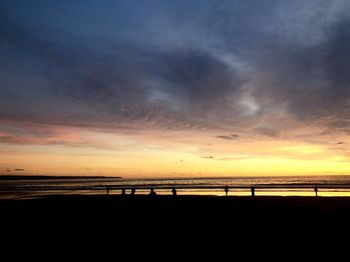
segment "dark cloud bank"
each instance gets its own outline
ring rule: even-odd
[[[3,1],[0,5],[0,121],[7,124],[32,123],[117,129],[132,125],[136,128],[183,129],[212,129],[227,133],[231,130],[252,130],[251,132],[275,134],[285,131],[274,121],[274,115],[282,110],[289,116],[306,125],[319,125],[327,132],[349,132],[350,104],[350,9],[347,1],[243,1],[141,1],[103,1],[99,3],[92,1],[61,1],[54,3],[47,1]],[[264,127],[249,129],[264,117]],[[217,135],[222,139],[237,139],[236,135]]]

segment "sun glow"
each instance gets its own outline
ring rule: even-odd
[[[111,176],[138,177],[178,177],[219,176],[300,175],[321,175],[344,174],[350,173],[350,166],[342,152],[332,151],[326,146],[309,144],[293,141],[272,139],[268,138],[264,139],[245,138],[237,139],[234,135],[229,139],[217,138],[214,132],[158,132],[154,131],[130,134],[108,134],[108,143],[102,139],[106,134],[96,131],[82,133],[78,130],[70,131],[74,133],[61,137],[69,138],[72,143],[37,145],[4,145],[0,148],[2,156],[1,162],[2,174],[17,168],[23,169],[25,173],[100,175]],[[85,141],[81,144],[76,144],[75,141]]]

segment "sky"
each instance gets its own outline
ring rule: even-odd
[[[96,175],[134,177],[248,176],[273,175],[335,175],[350,174],[350,2],[346,0],[293,0],[289,1],[237,0],[117,0],[60,0],[2,0],[0,4],[0,174]]]

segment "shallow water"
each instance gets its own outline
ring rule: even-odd
[[[318,196],[350,196],[350,176],[295,176],[285,177],[280,177],[249,177],[183,178],[138,179],[108,178],[61,179],[55,179],[0,181],[0,199],[15,199],[33,197],[51,194],[107,194],[107,185],[109,189],[108,194],[120,194],[123,187],[127,195],[131,193],[131,187],[136,189],[135,194],[149,194],[150,188],[154,188],[157,194],[162,195],[167,195],[172,194],[171,189],[175,187],[178,195],[225,195],[224,186],[229,186],[228,195],[232,195],[243,196],[251,194],[251,187],[254,187],[256,196],[278,195],[283,196],[315,196],[314,185],[318,185]]]

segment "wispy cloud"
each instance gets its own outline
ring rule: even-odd
[[[350,7],[347,1],[339,0],[335,1],[313,0],[306,3],[298,1],[194,1],[190,3],[175,1],[136,2],[126,1],[107,1],[102,3],[61,1],[57,3],[34,3],[30,1],[17,5],[9,1],[1,2],[0,23],[0,126],[10,123],[14,128],[0,131],[0,142],[21,144],[40,143],[81,146],[104,145],[79,137],[69,137],[54,132],[57,127],[79,128],[87,130],[99,129],[116,133],[122,130],[171,130],[216,131],[218,140],[241,140],[240,136],[229,133],[233,130],[248,137],[261,136],[279,139],[297,132],[302,127],[317,127],[325,132],[312,135],[349,133],[350,122],[346,121],[349,117],[350,77],[347,70],[350,66]],[[38,130],[16,130],[23,123],[48,127],[46,133]]]
[[[215,137],[217,138],[229,140],[235,140],[239,138],[239,135],[235,134],[231,134],[233,135],[220,135]]]

